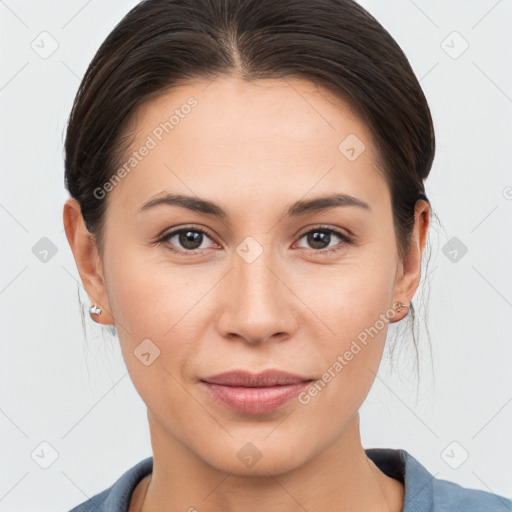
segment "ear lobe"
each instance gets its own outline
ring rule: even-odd
[[[73,254],[83,286],[87,293],[91,305],[95,304],[102,309],[101,315],[93,315],[96,322],[108,325],[113,323],[113,317],[110,310],[107,292],[104,280],[101,259],[93,236],[87,229],[82,215],[80,206],[77,200],[73,198],[66,199],[63,209],[63,221],[67,239]]]
[[[430,219],[430,207],[428,202],[423,200],[417,200],[415,207],[415,220],[411,245],[402,267],[402,274],[397,280],[395,286],[395,292],[393,298],[393,303],[400,301],[408,305],[416,292],[421,279],[421,261],[427,238]],[[404,316],[408,313],[406,309]]]

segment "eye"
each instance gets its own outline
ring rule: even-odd
[[[193,251],[198,251],[200,252],[208,247],[202,247],[205,238],[211,238],[208,232],[201,228],[191,226],[174,230],[162,236],[157,242],[168,244],[170,249],[178,253],[193,253]],[[173,246],[179,246],[176,250]],[[174,238],[175,242],[171,242]]]
[[[321,254],[327,252],[333,252],[339,250],[344,246],[352,243],[352,240],[346,235],[334,229],[324,226],[319,226],[304,233],[300,236],[299,240],[305,237],[307,242],[313,251]],[[329,245],[333,241],[333,235],[343,242],[340,244]]]
[[[198,254],[209,247],[202,246],[206,238],[213,239],[206,229],[190,226],[171,231],[165,234],[156,241],[165,245],[179,255],[187,255]],[[346,235],[334,229],[324,226],[319,226],[302,234],[299,239],[306,238],[307,243],[311,246],[309,250],[315,253],[321,254],[334,252],[352,243],[352,240]],[[343,242],[331,245],[333,241],[333,236]],[[219,247],[215,242],[213,247]]]

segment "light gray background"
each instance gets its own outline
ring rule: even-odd
[[[0,217],[2,240],[0,282],[1,392],[0,413],[1,445],[0,511],[65,511],[111,485],[130,467],[151,453],[145,406],[130,381],[116,341],[87,318],[88,340],[84,342],[77,293],[79,278],[62,226],[62,206],[67,196],[63,183],[63,144],[65,124],[82,75],[98,46],[135,1],[37,1],[0,0],[0,125],[1,157]],[[391,371],[387,355],[360,415],[364,447],[399,447],[407,450],[439,478],[512,497],[512,340],[509,327],[512,316],[512,175],[510,166],[512,149],[512,0],[391,0],[366,0],[360,2],[390,31],[407,55],[423,87],[432,110],[437,138],[437,154],[426,191],[444,226],[434,224],[430,237],[432,257],[425,280],[430,285],[414,297],[418,308],[422,296],[428,305],[435,380],[431,377],[428,338],[421,332],[421,382],[417,396],[414,366],[414,349],[403,349],[395,354],[398,370]],[[43,263],[32,250],[43,236],[52,241],[57,252]],[[52,48],[44,30],[59,43],[55,53],[43,59],[30,44]],[[81,291],[82,301],[89,306],[85,292]],[[59,454],[52,464],[52,449]],[[460,243],[468,249],[462,256]],[[460,56],[466,40],[469,47]],[[405,338],[403,347],[413,342]]]

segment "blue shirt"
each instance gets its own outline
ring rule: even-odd
[[[370,448],[365,450],[367,456],[376,464],[379,469],[387,475],[402,482],[405,488],[405,495],[403,512],[512,512],[512,500],[490,492],[463,487],[456,483],[434,477],[430,472],[405,450],[401,449],[379,448]],[[132,494],[138,483],[153,470],[153,457],[147,457],[128,470],[109,488],[74,508],[69,512],[127,512]]]

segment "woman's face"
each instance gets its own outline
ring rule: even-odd
[[[402,319],[407,310],[393,314],[392,303],[399,300],[408,305],[419,281],[419,252],[415,252],[405,267],[399,262],[393,225],[390,192],[377,166],[378,156],[369,130],[345,103],[305,80],[261,80],[249,83],[236,78],[220,77],[211,82],[191,82],[143,105],[132,119],[129,129],[137,134],[119,167],[126,165],[116,185],[106,185],[108,205],[105,228],[105,247],[100,269],[106,289],[93,291],[114,318],[126,364],[135,386],[147,406],[154,447],[177,443],[209,466],[241,474],[280,473],[299,466],[336,442],[353,421],[375,378],[385,343],[388,322]],[[316,381],[295,388],[301,391],[278,407],[259,409],[249,396],[254,390],[222,402],[209,389],[226,390],[221,386],[208,387],[202,380],[234,369],[255,373],[274,368]],[[180,202],[154,200],[177,195],[184,197]],[[253,408],[242,410],[237,398],[243,397]],[[423,222],[421,248],[427,224]]]

